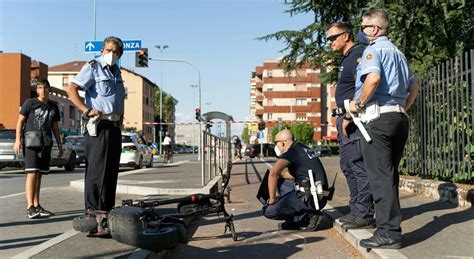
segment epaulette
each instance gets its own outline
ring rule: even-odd
[[[92,60],[88,62],[91,66],[93,66],[98,63],[97,62],[96,60]]]

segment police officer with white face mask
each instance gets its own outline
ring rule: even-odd
[[[269,219],[286,220],[278,226],[283,230],[298,229],[302,231],[315,231],[323,217],[320,211],[326,204],[326,197],[319,198],[319,210],[316,209],[313,197],[309,190],[311,186],[308,175],[308,170],[312,170],[315,182],[320,181],[323,190],[328,190],[327,178],[323,166],[313,150],[303,144],[294,142],[292,133],[287,129],[279,132],[275,137],[275,152],[279,158],[274,165],[269,171],[268,178],[268,186],[269,198],[263,209],[263,215]]]
[[[362,15],[361,31],[366,35],[370,45],[364,51],[361,62],[357,69],[356,86],[356,97],[350,104],[350,112],[359,114],[373,142],[362,141],[362,152],[370,186],[375,204],[376,224],[377,229],[371,238],[360,240],[360,246],[368,248],[385,248],[392,249],[401,248],[401,223],[402,219],[399,198],[399,177],[398,168],[409,133],[409,120],[406,112],[414,102],[419,90],[419,86],[415,77],[411,72],[406,57],[387,37],[389,26],[389,15],[384,9],[370,9]]]
[[[104,213],[109,211],[114,207],[117,181],[121,150],[121,127],[123,121],[125,90],[120,70],[116,63],[123,53],[123,42],[118,37],[109,37],[104,40],[100,57],[85,64],[79,73],[69,85],[67,91],[70,99],[84,114],[84,116],[90,118],[85,134],[86,158],[85,187],[85,200],[86,214],[95,215],[98,210]],[[92,236],[108,235],[99,227],[96,231],[91,232]],[[85,91],[85,104],[80,101],[78,90]]]

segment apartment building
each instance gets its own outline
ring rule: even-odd
[[[309,123],[314,125],[313,141],[320,141],[338,133],[334,128],[335,122],[330,116],[330,110],[335,106],[334,99],[334,86],[321,85],[319,76],[321,72],[320,68],[313,68],[311,64],[304,64],[302,67],[290,72],[285,73],[284,68],[280,66],[279,60],[264,61],[261,66],[257,66],[251,77],[250,102],[251,120],[256,121],[262,120],[265,121],[266,127],[264,134],[264,142],[271,142],[270,135],[271,129],[275,124],[282,123],[290,124],[297,122]],[[256,135],[256,130],[250,130],[250,135]],[[249,125],[249,129],[254,128],[253,125]]]
[[[29,57],[20,53],[0,53],[0,108],[2,111],[0,114],[0,123],[6,128],[15,128],[19,110],[26,99],[36,97],[35,87],[38,80],[48,78],[48,66],[40,61],[33,60]],[[56,102],[60,111],[60,129],[63,135],[69,135],[78,134],[80,130],[79,122],[80,114],[73,104],[69,101],[67,95],[61,88],[57,88],[54,84],[50,82],[51,86],[50,96],[50,100]]]

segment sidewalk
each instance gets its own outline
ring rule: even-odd
[[[181,245],[175,250],[164,255],[152,253],[121,244],[113,240],[87,239],[83,233],[68,232],[36,247],[36,251],[28,251],[21,255],[42,258],[56,257],[60,255],[67,257],[98,257],[144,258],[148,256],[152,258],[172,257],[177,258],[185,258],[199,254],[208,257],[220,257],[257,256],[262,249],[268,251],[275,258],[323,256],[329,258],[364,257],[371,258],[445,258],[449,257],[474,258],[474,208],[462,209],[453,204],[434,200],[423,195],[400,191],[400,199],[403,217],[403,248],[398,250],[387,250],[375,249],[368,252],[357,245],[361,238],[370,237],[373,230],[352,230],[345,232],[341,231],[337,218],[348,212],[348,191],[344,176],[340,173],[338,157],[322,158],[330,183],[338,171],[335,197],[325,209],[327,217],[320,231],[309,233],[292,232],[287,234],[277,230],[277,222],[264,219],[260,214],[261,204],[254,198],[260,181],[266,170],[274,160],[270,159],[266,161],[255,159],[251,162],[242,160],[235,163],[230,184],[232,188],[231,197],[232,203],[226,205],[227,210],[235,216],[235,225],[241,242],[232,242],[228,235],[222,235],[225,226],[215,218],[201,218],[192,231],[191,241],[186,245]],[[185,195],[191,193],[210,191],[211,185],[201,188],[200,167],[198,161],[189,161],[184,163],[120,173],[118,190],[123,193],[145,195],[155,194],[170,195]],[[81,181],[70,182],[73,188],[80,188]],[[340,233],[352,246],[343,241],[336,231]],[[334,221],[334,228],[330,225]]]

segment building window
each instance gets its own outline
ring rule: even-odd
[[[267,77],[272,78],[273,76],[273,74],[271,70],[267,70]]]
[[[268,113],[267,116],[267,120],[272,120],[272,113]]]
[[[63,75],[62,81],[62,85],[64,86],[68,86],[69,82],[69,77],[67,75]]]
[[[299,121],[305,121],[306,119],[306,117],[304,116],[298,116],[297,119]]]
[[[297,98],[296,101],[296,106],[303,106],[307,105],[307,100],[302,98]]]
[[[149,101],[148,97],[145,97],[145,104],[148,105]]]
[[[273,86],[267,86],[267,91],[273,91]]]
[[[59,104],[61,105],[59,107],[60,111],[61,125],[65,125],[65,123],[66,117],[65,119],[64,114],[65,108],[63,104]]]

